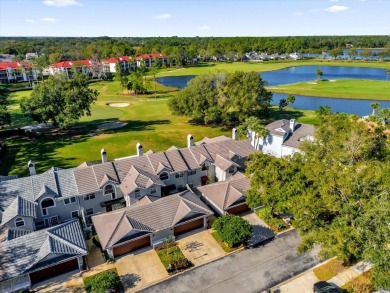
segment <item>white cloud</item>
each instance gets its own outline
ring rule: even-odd
[[[39,19],[42,21],[40,22],[50,23],[54,23],[58,21],[57,19],[49,17],[47,17]]]
[[[304,14],[301,12],[295,12],[294,15],[297,16],[301,16]]]
[[[332,12],[340,12],[345,11],[349,9],[349,7],[345,6],[334,5],[334,6],[329,7],[325,9],[325,11]]]
[[[331,2],[339,2],[339,0],[328,0]]]
[[[35,20],[31,19],[25,19],[25,22],[30,23],[35,23]]]
[[[43,3],[44,4],[48,6],[64,7],[69,6],[77,5],[81,6],[82,4],[82,3],[76,0],[44,0]]]
[[[158,19],[168,19],[172,17],[172,15],[167,13],[162,14],[158,15],[155,17]]]
[[[198,29],[203,30],[207,30],[211,29],[211,27],[207,25],[203,25],[199,27],[198,28]]]

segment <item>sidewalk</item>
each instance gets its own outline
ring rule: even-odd
[[[271,292],[286,293],[313,293],[313,286],[316,282],[320,281],[313,272],[314,266],[313,268],[273,288]],[[362,261],[355,265],[346,269],[338,274],[327,282],[332,283],[340,287],[344,285],[360,275],[365,272],[371,269],[371,265],[369,263]],[[321,266],[328,261],[326,261],[315,267]]]

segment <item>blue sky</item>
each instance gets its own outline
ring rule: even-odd
[[[0,36],[82,36],[86,37],[99,36],[123,37],[162,36],[279,36],[310,35],[390,35],[390,0],[231,0],[96,0],[0,0]]]

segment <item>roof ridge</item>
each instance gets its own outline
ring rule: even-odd
[[[172,223],[171,225],[173,226],[179,222],[193,210],[183,201],[183,198],[180,198],[179,205],[177,207],[175,215],[172,221]],[[180,219],[177,219],[178,214],[179,210],[181,204],[185,204],[184,205],[187,209],[188,210],[186,214],[180,217]]]
[[[56,230],[54,229],[49,229],[45,232],[50,235],[48,236],[53,238],[56,240],[66,244],[76,250],[83,254],[84,250],[84,249],[81,248],[65,239],[60,237],[59,236],[52,233],[51,230]],[[72,220],[74,221],[64,223],[65,225],[63,225],[60,227],[59,228],[66,226],[67,225],[65,224],[77,223],[78,226],[80,224],[76,221],[78,220]],[[59,226],[55,226],[56,229]]]
[[[202,147],[204,148],[211,159],[212,162],[214,162],[214,160],[211,155],[209,151],[207,150],[206,145],[208,144],[203,144]]]
[[[145,156],[146,156],[151,167],[154,172],[156,172],[155,167],[154,169],[153,165],[150,160],[149,155],[145,154]]]
[[[113,230],[113,231],[110,236],[105,247],[106,248],[111,241],[113,237],[117,231],[119,227],[119,226],[122,222],[123,218],[125,217],[126,211],[124,211],[123,210],[122,215],[117,224]],[[129,224],[131,225],[130,222]]]
[[[223,209],[225,209],[227,201],[229,196],[230,186],[230,182],[227,182],[227,187],[225,193],[225,197],[223,205]]]
[[[169,156],[167,156],[165,151],[163,151],[163,153],[166,159],[170,166],[170,168],[172,171],[176,171],[175,170],[172,165],[168,157]]]
[[[203,210],[205,210],[208,214],[208,211],[203,207],[196,203],[191,201],[191,200],[181,197],[181,199],[185,201],[195,205]],[[196,196],[195,193],[194,195]]]
[[[191,169],[188,163],[184,157],[180,149],[175,150],[177,151],[185,164],[187,168],[187,170],[191,170]]]

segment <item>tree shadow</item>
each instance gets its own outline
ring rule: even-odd
[[[134,273],[129,273],[131,274],[120,275],[121,281],[125,289],[131,289],[136,287],[137,283],[141,281],[142,280],[140,276],[139,275]]]
[[[291,109],[280,110],[272,109],[271,112],[270,117],[267,122],[269,122],[277,120],[285,119],[289,120],[293,118],[297,119],[303,117],[304,115],[305,114],[301,111],[297,109],[295,109],[289,108]]]

